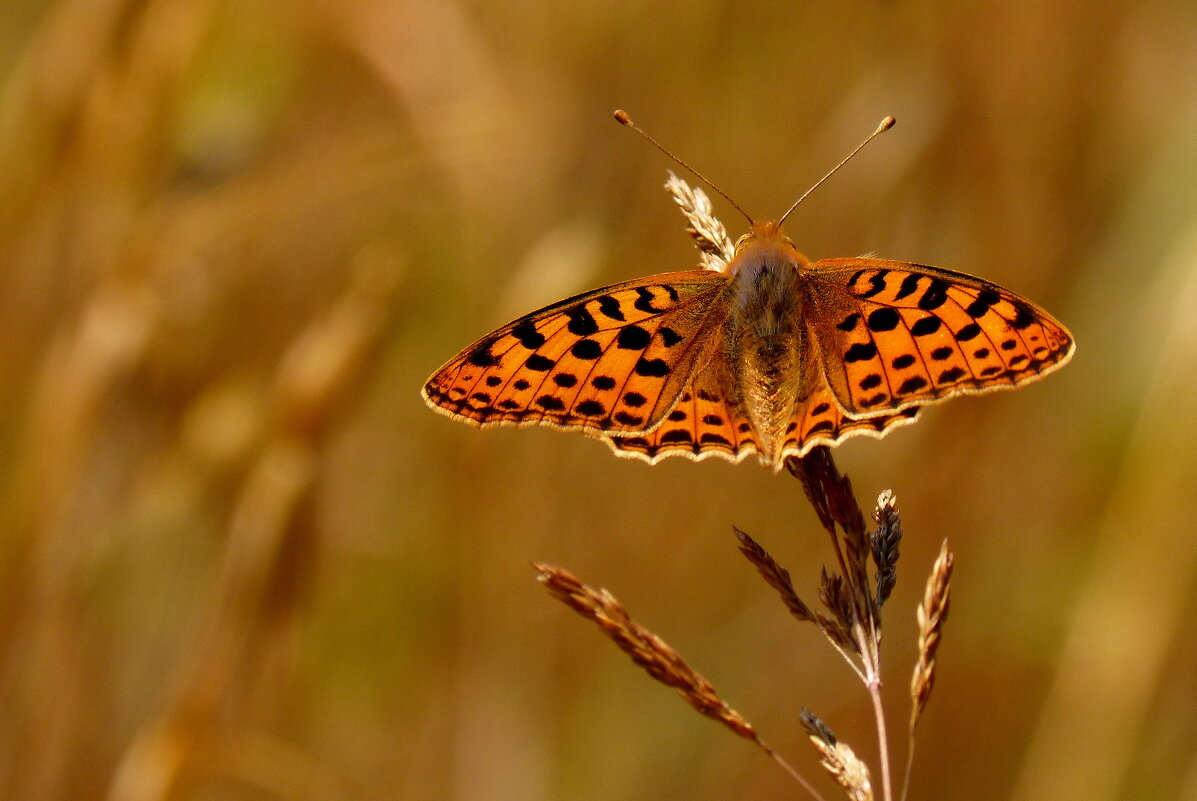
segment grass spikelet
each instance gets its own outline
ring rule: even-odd
[[[694,239],[700,252],[702,265],[706,269],[723,272],[734,255],[734,245],[724,226],[714,215],[710,199],[700,187],[692,188],[683,180],[670,171],[665,187],[691,225],[686,230]]]
[[[722,699],[711,684],[687,664],[678,653],[656,635],[632,621],[627,612],[609,592],[588,587],[567,570],[539,563],[532,563],[538,574],[537,578],[553,596],[598,625],[604,634],[656,680],[676,690],[683,699],[702,715],[718,721],[740,736],[750,740],[772,754],[772,750],[761,741],[752,725]]]
[[[751,741],[769,756],[817,801],[825,801],[812,784],[760,738],[752,725],[720,697],[711,683],[691,668],[678,653],[656,635],[632,621],[627,612],[609,592],[588,587],[567,570],[534,562],[538,580],[551,594],[584,617],[596,623],[602,632],[651,676],[659,682],[675,689],[682,698],[702,715],[719,722],[739,736]]]
[[[910,730],[912,734],[920,716],[925,708],[933,687],[936,668],[936,655],[944,623],[948,615],[950,603],[950,582],[954,559],[944,540],[927,582],[924,598],[917,612],[919,629],[918,648],[918,660],[914,670],[911,682],[912,712],[910,722]]]
[[[820,763],[828,772],[844,789],[850,801],[872,801],[874,797],[869,770],[864,762],[858,758],[848,745],[838,740],[828,727],[816,716],[805,708],[800,719],[820,757]]]
[[[900,556],[899,546],[903,533],[894,494],[888,489],[879,494],[873,517],[878,526],[869,536],[872,557],[877,569],[876,578],[876,601],[879,607],[888,599],[896,583],[896,564]]]
[[[800,598],[794,589],[789,571],[776,562],[763,546],[737,527],[733,526],[733,531],[740,543],[739,548],[741,552],[757,569],[769,586],[776,590],[792,616],[798,620],[815,622],[816,618],[814,614]]]

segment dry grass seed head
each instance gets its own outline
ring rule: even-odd
[[[796,593],[788,570],[778,564],[765,548],[743,531],[733,525],[733,530],[739,542],[739,550],[756,568],[762,577],[779,595],[789,611],[797,620],[815,622],[815,616]]]
[[[820,755],[820,763],[828,772],[845,790],[850,801],[870,801],[874,798],[869,770],[863,761],[859,759],[848,745],[842,742],[829,743],[813,733],[809,738]]]
[[[710,199],[700,187],[692,188],[683,180],[670,171],[665,187],[691,225],[686,231],[694,238],[701,255],[703,268],[723,272],[734,255],[734,245],[722,223],[715,217]]]
[[[869,535],[872,557],[877,569],[876,582],[876,598],[878,606],[882,605],[889,597],[896,583],[896,564],[900,556],[899,547],[903,532],[896,504],[896,499],[891,490],[886,489],[879,495],[873,517],[879,527]]]
[[[756,743],[770,753],[770,749],[761,742],[753,727],[736,711],[723,701],[711,684],[687,664],[678,653],[653,633],[635,623],[611,594],[604,590],[596,590],[584,584],[568,571],[548,565],[533,563],[538,579],[551,594],[583,616],[595,622],[603,633],[656,680],[674,689],[700,714],[722,723],[737,734]]]
[[[923,601],[917,611],[919,629],[918,646],[918,658],[911,681],[912,710],[910,728],[912,733],[929,699],[934,683],[936,667],[936,655],[942,632],[950,607],[950,582],[954,559],[944,540],[927,582]]]
[[[870,801],[873,797],[870,776],[867,766],[856,756],[850,747],[839,741],[832,731],[821,719],[804,706],[801,713],[800,720],[814,746],[819,753],[821,764],[847,792],[849,798],[855,801]]]

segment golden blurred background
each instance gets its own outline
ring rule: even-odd
[[[887,606],[886,689],[899,761],[922,582],[944,536],[957,553],[954,593],[935,695],[921,725],[911,799],[1197,799],[1197,524],[1197,144],[1197,4],[1183,0],[593,3],[421,0],[6,0],[0,7],[0,487],[0,797],[16,799],[571,799],[774,799],[803,797],[794,783],[752,747],[687,709],[535,584],[529,559],[561,564],[614,594],[684,655],[780,750],[835,799],[797,720],[804,704],[875,765],[868,698],[812,627],[797,625],[734,549],[732,523],[752,533],[789,567],[808,602],[830,550],[794,479],[746,463],[619,460],[601,443],[543,429],[476,431],[428,411],[418,396],[424,378],[462,346],[517,314],[594,285],[693,266],[697,257],[662,183],[669,163],[609,117],[620,106],[759,217],[775,216],[888,113],[900,122],[796,211],[786,230],[810,258],[870,253],[966,270],[1026,294],[1069,324],[1079,343],[1073,364],[1039,384],[928,409],[919,424],[836,451],[866,506],[885,487],[896,491],[907,532],[895,595]],[[743,232],[738,214],[718,203],[733,236]]]

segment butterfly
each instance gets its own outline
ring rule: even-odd
[[[1020,386],[1063,366],[1075,351],[1072,335],[1046,311],[1025,298],[983,279],[933,266],[875,258],[806,259],[782,231],[780,221],[753,222],[725,259],[708,257],[714,236],[694,231],[708,268],[652,275],[585,292],[534,311],[477,340],[435,372],[423,387],[423,398],[435,410],[476,426],[539,424],[580,431],[607,442],[617,454],[655,462],[676,454],[696,460],[716,455],[736,462],[752,453],[774,470],[817,445],[833,446],[854,435],[880,436],[915,419],[921,407],[957,396]],[[697,189],[698,205],[709,200]]]

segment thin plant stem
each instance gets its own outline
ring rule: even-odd
[[[900,797],[900,801],[905,801],[908,794],[910,779],[914,756],[915,746],[915,739],[912,732],[908,740],[908,749],[904,773],[902,789]]]
[[[762,746],[773,760],[817,801],[827,801],[810,782],[773,749],[767,746]]]
[[[850,654],[829,638],[828,640],[835,649],[844,659],[852,670],[863,683],[867,684],[868,680],[865,674],[852,658]]]
[[[862,636],[863,632],[858,624],[858,637],[864,639],[862,659],[866,661],[866,677],[864,681],[872,702],[878,738],[878,748],[882,782],[883,798],[887,801],[893,801],[889,751],[889,745],[884,707],[881,695],[881,659],[879,646],[880,640],[874,616],[868,615],[869,635],[867,639]]]
[[[872,701],[878,739],[879,757],[881,771],[883,798],[887,801],[892,801],[892,788],[886,719],[880,690],[881,684],[879,673],[874,673],[871,679],[865,683]]]

